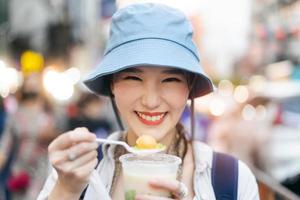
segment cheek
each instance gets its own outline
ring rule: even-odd
[[[138,87],[133,87],[123,82],[121,83],[115,83],[112,88],[112,91],[114,95],[116,103],[120,112],[122,113],[123,109],[126,108],[130,107],[135,100],[138,99],[139,89]]]
[[[173,105],[174,107],[178,107],[178,109],[185,106],[188,99],[189,91],[187,86],[183,85],[175,87],[169,87],[164,89],[163,94],[164,92],[165,99],[168,99],[169,104]]]

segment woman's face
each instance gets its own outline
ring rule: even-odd
[[[175,127],[179,120],[188,99],[189,91],[186,78],[182,71],[173,68],[161,67],[137,67],[124,70],[114,75],[112,86],[112,93],[114,94],[116,103],[121,116],[128,126],[129,132],[133,132],[137,137],[145,134],[153,136],[156,140],[160,141],[169,133],[175,130]]]

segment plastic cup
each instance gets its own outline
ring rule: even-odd
[[[149,185],[149,181],[158,178],[168,180],[176,180],[178,168],[182,161],[179,157],[171,155],[159,153],[160,154],[153,154],[145,156],[141,156],[133,154],[126,154],[121,156],[120,160],[122,164],[123,176],[124,187],[125,193],[125,200],[134,200],[137,193],[138,194],[145,194],[158,196],[163,197],[170,197],[171,195],[169,191],[161,189],[154,188]]]

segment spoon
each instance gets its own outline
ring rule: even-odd
[[[153,154],[161,152],[165,150],[165,147],[164,147],[157,149],[146,149],[138,150],[132,147],[131,147],[126,143],[122,141],[118,141],[106,139],[98,138],[97,137],[96,142],[100,144],[101,143],[112,144],[117,145],[121,145],[129,152],[138,155],[146,155]]]

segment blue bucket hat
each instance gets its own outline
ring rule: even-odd
[[[134,4],[119,10],[113,15],[110,30],[110,35],[102,60],[83,82],[92,92],[106,96],[110,95],[110,84],[111,74],[118,72],[127,68],[141,66],[162,67],[160,66],[176,68],[192,73],[194,77],[190,98],[195,98],[210,93],[213,89],[213,84],[205,74],[199,63],[200,59],[195,45],[192,39],[193,32],[191,24],[183,13],[175,9],[163,5],[150,3],[145,3],[141,4]]]

